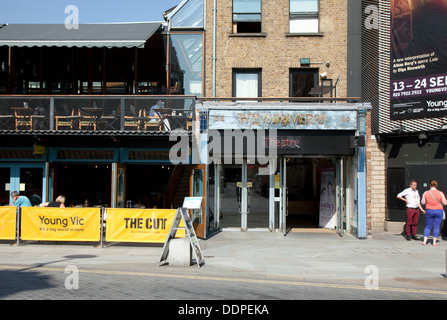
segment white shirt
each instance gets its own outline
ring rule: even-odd
[[[419,208],[420,198],[419,194],[416,188],[414,191],[409,187],[397,195],[398,197],[402,197],[406,199],[408,202],[407,207],[410,208]]]

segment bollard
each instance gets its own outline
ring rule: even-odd
[[[174,266],[183,267],[192,265],[192,252],[190,243],[187,238],[180,238],[176,239],[172,239],[169,244],[169,253],[168,260],[170,266]]]

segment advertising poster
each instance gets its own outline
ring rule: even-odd
[[[168,235],[176,213],[177,209],[131,209],[111,208],[106,210],[106,241],[127,242],[162,243],[164,243]],[[182,229],[177,232],[177,237],[184,237],[186,232]],[[185,228],[182,222],[181,227]]]
[[[4,206],[6,207],[0,207],[0,240],[14,240],[16,235],[16,207]]]
[[[335,227],[335,168],[323,168],[321,174],[320,197],[319,223],[319,227],[334,229]]]
[[[398,120],[416,118],[442,117],[447,115],[447,1],[441,0],[391,0],[391,50],[390,73],[390,120]]]
[[[100,241],[100,208],[52,208],[30,207],[22,207],[21,220],[21,240],[67,241]]]

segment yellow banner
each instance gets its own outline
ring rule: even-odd
[[[100,208],[52,208],[30,207],[22,207],[21,220],[21,240],[28,240],[68,241],[100,241]]]
[[[16,207],[0,207],[0,239],[3,240],[15,240],[16,236]]]
[[[106,241],[127,242],[163,243],[164,243],[168,235],[176,213],[177,209],[125,209],[111,208],[106,210]],[[185,231],[181,229],[177,232],[176,237],[185,237]],[[183,220],[179,227],[184,227]]]

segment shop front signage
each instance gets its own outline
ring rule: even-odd
[[[292,110],[232,110],[210,110],[209,115],[209,128],[221,130],[228,129],[275,129],[298,130],[357,130],[357,112],[344,110],[336,111],[326,111],[312,110],[308,111]]]

